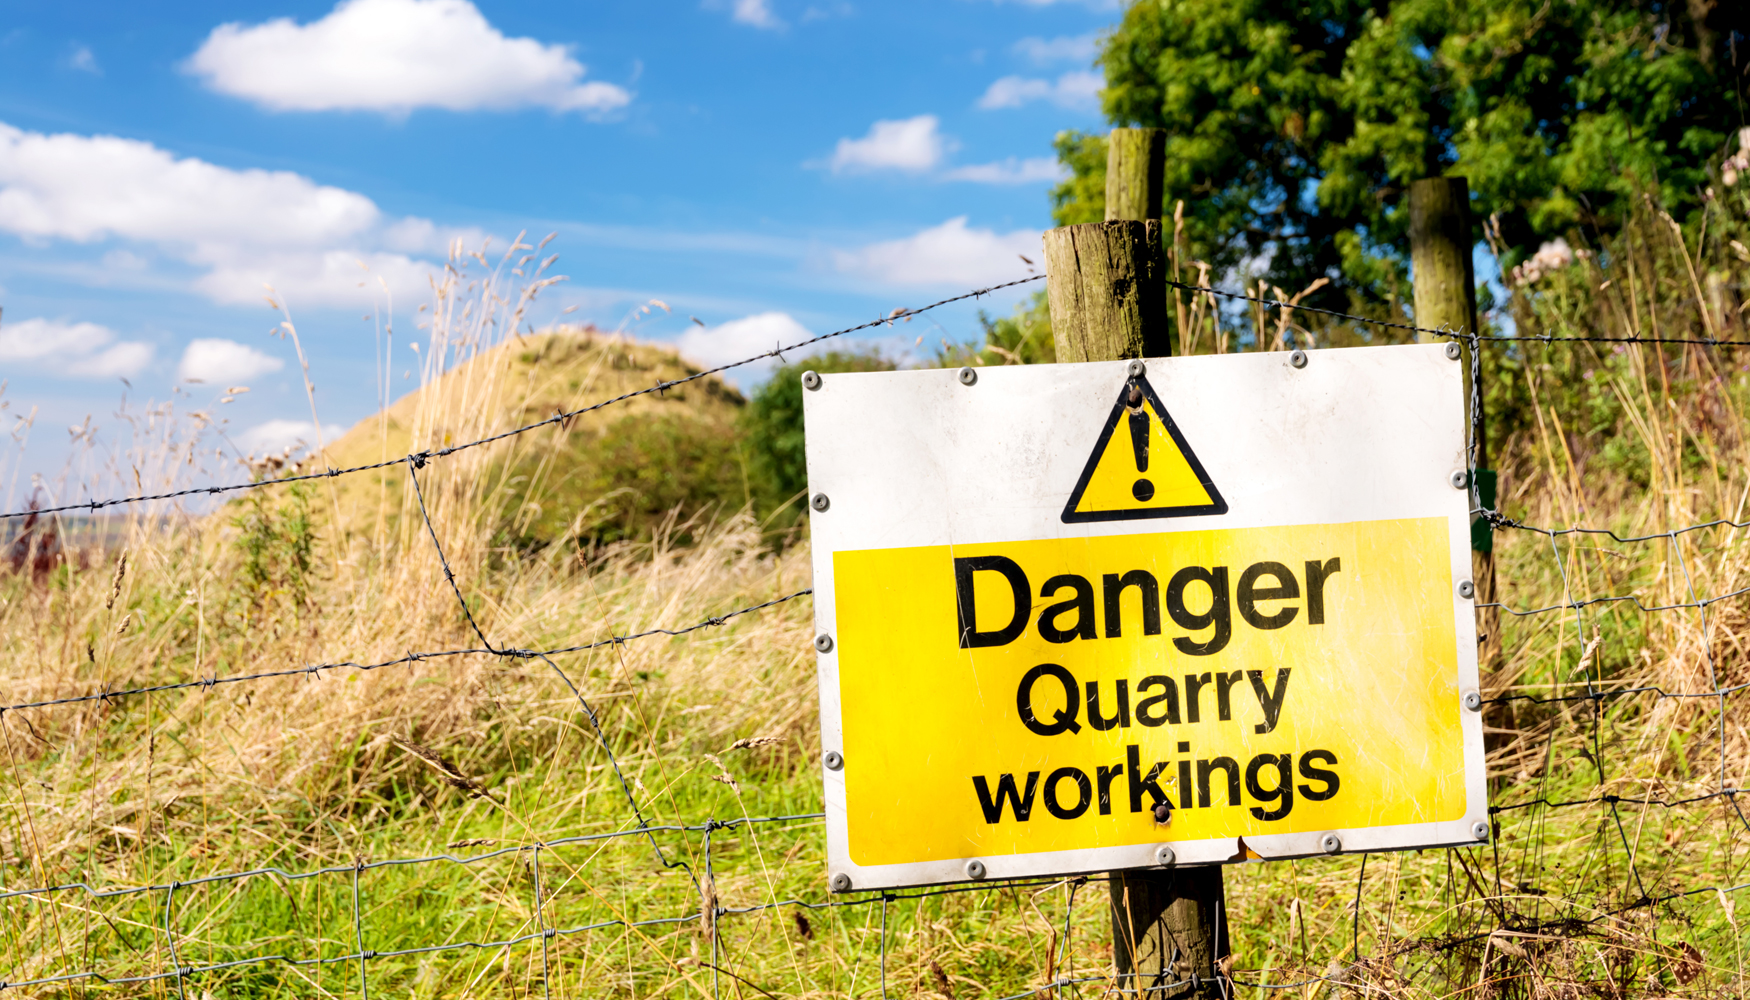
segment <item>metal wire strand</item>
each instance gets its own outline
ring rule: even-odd
[[[82,511],[93,512],[115,506],[206,495],[216,495],[382,469],[413,460],[420,462],[447,456],[552,425],[564,425],[577,416],[649,394],[656,393],[749,364],[772,358],[784,359],[784,352],[797,350],[836,337],[897,322],[957,302],[983,297],[1000,290],[1046,279],[1042,274],[969,291],[919,307],[897,309],[884,317],[807,339],[677,379],[664,381],[574,410],[559,412],[543,420],[509,429],[480,439],[359,466],[228,485],[191,488],[157,494],[99,500],[0,514],[0,520]]]
[[[659,635],[677,637],[708,628],[720,626],[737,617],[770,608],[813,593],[811,587],[711,617],[691,625],[673,629],[660,627],[590,642],[542,650],[509,648],[467,648],[408,653],[388,660],[365,663],[346,661],[313,664],[280,670],[203,678],[196,680],[113,690],[106,689],[87,694],[0,706],[0,715],[11,711],[54,707],[98,701],[108,701],[137,696],[196,688],[211,689],[217,686],[295,676],[315,676],[342,669],[369,671],[431,659],[478,654],[524,659],[587,651]]]

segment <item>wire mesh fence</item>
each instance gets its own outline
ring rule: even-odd
[[[121,685],[66,683],[52,694],[0,706],[11,780],[0,839],[1,991],[12,995],[381,996],[941,995],[946,996],[1160,994],[1209,978],[1234,995],[1300,994],[1626,996],[1694,989],[1730,996],[1745,982],[1736,909],[1750,824],[1738,801],[1750,739],[1732,700],[1750,686],[1742,514],[1645,527],[1535,516],[1610,512],[1574,476],[1542,510],[1475,509],[1494,534],[1499,575],[1495,599],[1482,601],[1492,838],[1474,849],[1229,865],[1226,912],[1236,951],[1230,962],[1167,982],[1115,975],[1103,875],[828,895],[815,752],[805,739],[745,735],[710,753],[674,743],[713,703],[658,696],[653,679],[684,658],[704,696],[760,700],[757,678],[709,677],[711,664],[754,654],[809,677],[807,586],[685,618],[651,586],[667,623],[558,644],[515,641],[453,569],[424,477],[449,456],[734,367],[730,364],[466,442],[357,467],[6,514],[15,519],[403,468],[465,646]],[[251,752],[226,732],[267,705],[346,695],[345,684],[399,670],[397,684],[477,685],[480,738],[512,748],[499,774],[470,773],[443,749],[361,727],[356,753],[334,770],[345,808],[315,813],[327,841],[283,834],[300,806],[277,793],[273,762],[254,762],[249,794],[208,801],[177,835],[149,814],[175,810],[151,792],[162,743],[202,743],[204,755]],[[1586,339],[1616,344],[1631,364],[1658,365],[1740,345],[1725,339],[1479,337],[1326,312],[1336,320],[1447,337],[1470,353],[1472,430],[1479,429],[1489,350],[1572,350]],[[87,799],[91,816],[61,843],[45,842],[38,828]],[[741,365],[1019,283],[1012,281],[744,360]],[[393,797],[368,779],[390,752],[401,763]],[[118,748],[56,768],[92,739]],[[115,821],[120,805],[144,794],[139,820]],[[52,783],[72,779],[79,796],[57,798]],[[1252,297],[1262,308],[1309,308]],[[181,767],[211,766],[191,750]]]

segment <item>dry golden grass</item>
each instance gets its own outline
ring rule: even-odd
[[[442,853],[463,856],[633,828],[632,799],[653,826],[804,813],[820,809],[810,598],[803,597],[677,637],[655,636],[542,659],[474,653],[3,713],[0,873],[8,890],[81,881],[98,890],[162,885],[270,865],[286,872],[108,897],[81,889],[0,899],[0,978],[153,975],[273,954],[321,964],[254,963],[107,989],[87,980],[25,988],[24,995],[346,996],[363,993],[356,952],[456,946],[361,963],[373,995],[432,997],[878,996],[897,995],[967,999],[1037,988],[1066,975],[1094,994],[1111,967],[1105,886],[1072,882],[809,911],[788,905],[700,920],[702,896],[732,909],[825,898],[819,821],[654,833],[509,852],[468,865],[355,866]],[[1226,891],[1241,995],[1267,996],[1255,983],[1295,983],[1298,997],[1632,997],[1740,995],[1745,979],[1738,914],[1750,831],[1731,796],[1657,805],[1743,785],[1750,747],[1742,696],[1675,700],[1640,694],[1602,701],[1514,702],[1488,711],[1494,801],[1582,801],[1581,805],[1503,811],[1495,843],[1474,849],[1229,866]],[[0,668],[6,703],[480,645],[445,577],[404,465],[381,474],[270,488],[201,518],[148,509],[126,526],[124,574],[114,548],[0,576]],[[543,457],[566,435],[606,429],[601,417],[432,460],[418,474],[432,527],[479,628],[495,647],[554,648],[695,623],[808,586],[806,546],[774,552],[749,513],[732,504],[660,525],[647,542],[506,545],[503,526],[569,489]],[[1745,375],[1733,355],[1707,349],[1526,346],[1491,356],[1501,423],[1502,510],[1530,525],[1606,525],[1626,537],[1743,513],[1750,486]],[[680,373],[683,363],[649,345],[568,331],[506,341],[528,299],[458,268],[438,295],[425,390],[356,429],[313,464],[341,466],[443,447]],[[1486,694],[1551,696],[1649,685],[1689,694],[1750,682],[1750,603],[1740,598],[1649,614],[1621,602],[1502,620]],[[1687,604],[1749,585],[1742,530],[1719,527],[1645,541],[1497,532],[1501,600],[1517,610],[1630,593],[1647,605]],[[1744,333],[1736,313],[1672,307],[1683,296],[1643,281],[1644,303],[1586,300],[1614,315],[1661,315],[1661,328]],[[162,412],[135,453],[142,486],[185,476],[196,439]],[[725,389],[623,403],[622,412],[723,422],[735,403]],[[1671,249],[1641,266],[1660,281],[1689,283],[1688,264]],[[674,918],[671,923],[605,926],[542,940],[539,931]],[[1601,283],[1580,264],[1565,295]]]

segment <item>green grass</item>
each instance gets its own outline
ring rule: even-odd
[[[901,997],[991,998],[1113,971],[1107,890],[1098,876],[936,895],[828,896],[821,820],[737,826],[652,834],[668,868],[642,834],[541,848],[538,915],[533,845],[633,828],[626,790],[579,701],[542,660],[468,655],[0,714],[0,878],[8,889],[86,881],[99,890],[173,883],[271,865],[309,878],[262,875],[177,888],[143,893],[100,898],[81,890],[0,900],[0,979],[148,975],[191,968],[280,953],[321,965],[252,964],[198,974],[183,984],[191,998],[359,997],[359,936],[372,997],[878,997]],[[1491,843],[1466,849],[1233,864],[1223,870],[1238,996],[1274,996],[1251,985],[1327,976],[1294,996],[1603,998],[1740,995],[1745,984],[1739,914],[1750,829],[1729,798],[1652,806],[1717,791],[1721,782],[1720,701],[1636,696],[1487,708],[1492,801],[1583,803],[1506,810]],[[129,568],[117,581],[113,553],[69,553],[46,576],[0,571],[0,677],[9,703],[200,678],[478,645],[447,586],[401,469],[355,486],[269,491],[211,517],[164,522],[147,513],[126,527]],[[599,482],[578,462],[557,473],[543,455],[615,435],[619,417],[433,461],[420,475],[435,529],[480,626],[495,643],[543,649],[695,623],[808,586],[807,545],[774,548],[738,481],[692,511],[646,482],[618,540],[576,528],[592,494],[652,466],[641,460]],[[1519,347],[1490,349],[1492,440],[1507,515],[1544,527],[1581,523],[1637,534],[1742,513],[1750,488],[1745,372],[1704,349]],[[811,599],[804,597],[680,637],[657,636],[555,657],[588,701],[645,819],[662,827],[821,810]],[[1598,685],[1693,692],[1750,682],[1750,602],[1735,598],[1696,608],[1644,614],[1621,602],[1492,622],[1485,694],[1547,697],[1584,692],[1581,658]],[[1714,528],[1648,543],[1506,530],[1496,535],[1501,600],[1521,610],[1606,594],[1677,604],[1750,586],[1742,531]],[[433,385],[352,447],[363,458],[471,438],[602,390],[685,365],[648,346],[613,342],[548,366],[517,360]],[[1555,296],[1524,295],[1523,332],[1606,329],[1633,310],[1598,296],[1593,259],[1578,261]],[[663,420],[701,420],[703,442],[733,433],[738,405],[707,387],[677,403],[646,400],[626,434],[636,455],[668,451]],[[1673,240],[1640,262],[1665,331],[1700,328],[1685,260]],[[175,977],[107,988],[91,980],[27,988],[28,997],[180,996]],[[1738,693],[1725,701],[1725,783],[1744,785],[1750,738]],[[494,949],[462,946],[602,923],[673,919],[639,928],[612,925]],[[767,909],[720,916],[714,940],[700,918],[705,873],[721,907]],[[476,862],[381,866],[385,860],[518,849]],[[429,748],[487,794],[460,789],[406,743]],[[1735,274],[1714,236],[1695,270]],[[1053,999],[1101,994],[1094,983],[1045,991]],[[803,910],[784,899],[853,904]]]

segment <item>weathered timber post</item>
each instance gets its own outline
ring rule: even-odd
[[[1059,362],[1118,360],[1171,354],[1171,341],[1165,301],[1165,271],[1159,217],[1163,138],[1137,135],[1161,130],[1114,129],[1109,147],[1107,222],[1058,228],[1044,233],[1049,305]],[[1221,865],[1180,869],[1148,869],[1111,873],[1109,884],[1114,938],[1114,963],[1119,974],[1139,977],[1119,984],[1126,989],[1143,989],[1145,1000],[1201,1000],[1226,996],[1216,969],[1229,950]],[[1140,199],[1125,193],[1122,205],[1116,204],[1112,192],[1144,192]],[[1140,212],[1131,218],[1114,218],[1114,211]],[[1195,980],[1195,985],[1165,986]]]
[[[1447,328],[1462,334],[1479,333],[1472,254],[1473,242],[1467,180],[1461,177],[1420,179],[1411,184],[1409,195],[1411,245],[1416,327]],[[1490,527],[1480,520],[1472,526],[1473,574],[1477,604],[1493,603],[1497,596]],[[1475,496],[1483,507],[1494,509],[1496,502],[1496,473],[1488,468],[1486,426],[1478,398],[1472,424],[1477,450]],[[1483,669],[1491,669],[1500,648],[1498,608],[1484,608],[1479,613],[1479,632],[1485,637],[1478,653]],[[1461,341],[1466,350],[1464,373],[1467,412],[1472,402],[1469,346]],[[1425,343],[1446,340],[1423,332],[1417,336]]]
[[[1158,220],[1163,217],[1163,188],[1166,130],[1157,128],[1122,128],[1112,130],[1109,135],[1105,198],[1105,221]]]
[[[1472,250],[1473,245],[1467,179],[1459,178],[1426,178],[1412,182],[1410,189],[1410,225],[1414,294],[1415,326],[1435,329],[1444,324],[1456,333],[1469,334],[1477,331]],[[1423,333],[1417,335],[1422,343],[1442,342],[1446,339]]]
[[[1073,362],[1127,359],[1170,354],[1159,220],[1149,221],[1115,221],[1062,227],[1043,234],[1048,296],[1058,362]]]

